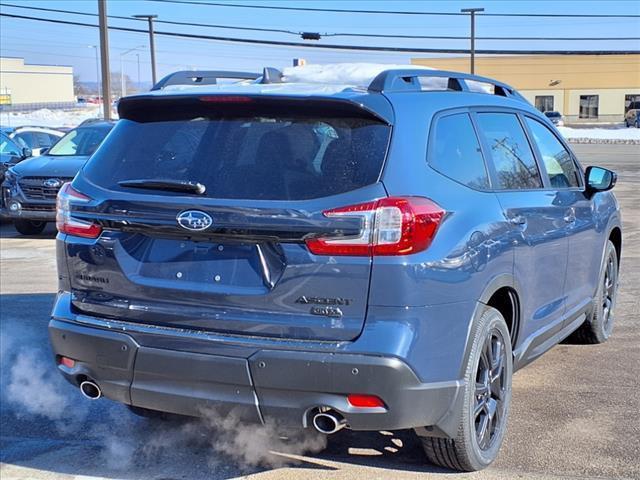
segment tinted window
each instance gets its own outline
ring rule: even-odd
[[[434,169],[447,176],[459,182],[474,188],[489,188],[489,183],[479,143],[470,118],[468,114],[456,114],[442,117],[437,121],[435,133],[433,140],[434,144],[431,151],[429,162]]]
[[[541,178],[529,143],[516,115],[501,113],[480,113],[478,117],[480,129],[487,142],[491,157],[497,176],[498,188],[507,189],[523,189],[538,188],[542,186]]]
[[[541,155],[552,186],[556,188],[562,188],[575,187],[579,186],[579,177],[577,169],[570,154],[550,130],[539,122],[526,116],[526,121],[531,131],[532,135]]]
[[[90,180],[107,188],[122,189],[117,182],[138,179],[165,179],[201,182],[206,188],[205,195],[215,198],[290,200],[315,198],[349,191],[377,182],[386,152],[390,130],[388,126],[371,120],[350,118],[325,118],[278,116],[269,116],[216,118],[199,117],[188,120],[178,120],[143,122],[121,119],[102,150],[86,165],[85,174]]]
[[[69,132],[52,147],[48,154],[55,156],[70,156],[74,155],[83,156],[88,156],[92,154],[102,142],[108,133],[110,129],[109,127],[102,126],[98,127],[83,127],[75,129]]]
[[[39,147],[36,140],[32,134],[31,132],[21,132],[16,134],[15,134],[14,138],[18,138],[25,142],[30,148],[39,148]]]

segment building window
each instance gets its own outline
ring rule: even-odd
[[[598,117],[598,106],[599,100],[598,95],[580,95],[579,112],[579,118],[585,118],[589,119]]]
[[[625,114],[631,109],[640,109],[640,95],[635,95],[631,94],[633,95],[625,95],[625,111],[624,109]]]
[[[549,111],[554,111],[554,96],[535,96],[535,107],[543,113]]]

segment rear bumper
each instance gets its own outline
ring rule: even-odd
[[[76,386],[84,376],[93,379],[100,387],[105,397],[131,405],[191,416],[204,416],[212,407],[221,412],[234,411],[246,420],[258,422],[273,421],[286,426],[308,426],[310,412],[316,407],[327,406],[341,413],[352,430],[392,430],[428,426],[430,434],[454,435],[457,422],[454,412],[460,411],[462,382],[458,381],[430,383],[422,383],[406,363],[395,357],[344,353],[295,350],[251,349],[216,349],[216,354],[190,351],[189,342],[172,339],[165,348],[155,342],[153,347],[145,345],[146,337],[58,319],[54,316],[49,325],[50,338],[55,356],[65,356],[77,360],[73,369],[58,364],[58,369],[66,379]],[[351,393],[377,395],[385,402],[386,408],[356,408],[349,405],[345,396]]]

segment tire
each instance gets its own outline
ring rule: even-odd
[[[28,220],[19,219],[21,220],[14,220],[14,227],[20,234],[25,235],[36,235],[42,233],[46,226],[46,222],[42,221]]]
[[[462,412],[458,412],[460,420],[456,437],[452,439],[431,437],[420,437],[427,457],[430,462],[439,466],[460,471],[476,471],[487,467],[496,459],[505,434],[511,396],[511,384],[513,369],[511,342],[507,325],[502,315],[495,309],[487,307],[474,328],[473,342],[465,370],[464,398],[462,404]],[[500,363],[494,362],[498,357],[502,359]],[[489,411],[493,411],[493,417],[489,416]]]
[[[617,294],[619,267],[619,262],[616,249],[612,242],[608,240],[606,247],[604,261],[598,280],[598,288],[593,302],[591,311],[588,315],[584,323],[568,338],[569,343],[588,344],[599,344],[605,342],[610,336],[613,330],[614,316],[614,311]]]

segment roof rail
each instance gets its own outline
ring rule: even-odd
[[[198,86],[199,85],[214,85],[218,83],[218,79],[255,80],[261,76],[256,73],[232,71],[214,71],[189,70],[185,71],[180,71],[169,74],[156,83],[151,89],[153,91],[162,89],[172,85]]]
[[[457,91],[478,91],[470,89],[467,81],[489,84],[494,86],[494,94],[501,96],[513,98],[529,103],[523,96],[512,87],[508,85],[490,78],[458,72],[440,70],[400,69],[390,69],[380,73],[373,79],[368,88],[370,92],[386,92],[419,91],[423,91],[419,79],[422,78],[448,78],[447,89]]]

